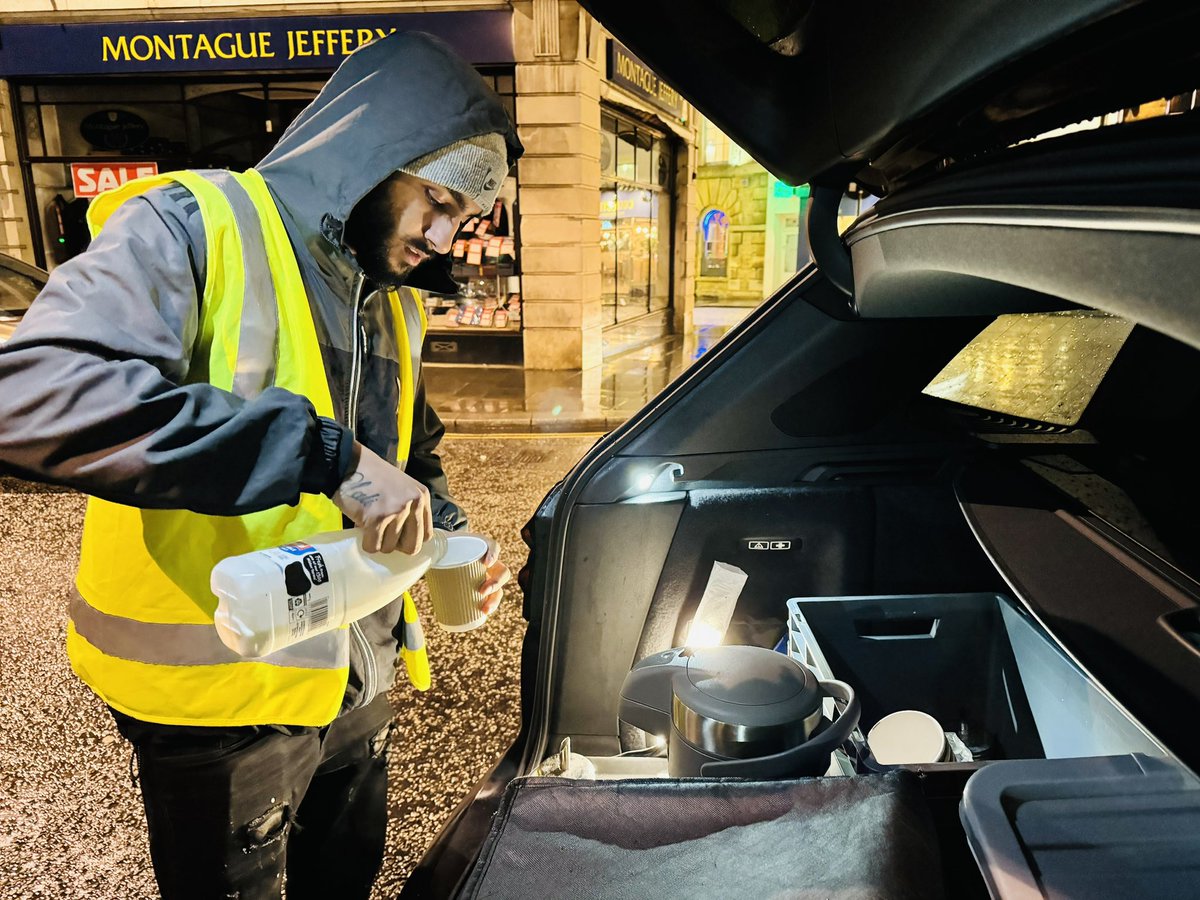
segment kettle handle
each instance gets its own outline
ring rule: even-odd
[[[804,770],[821,765],[849,736],[858,723],[861,709],[856,693],[848,684],[835,680],[819,681],[822,695],[845,703],[845,707],[831,725],[812,739],[798,746],[777,754],[750,759],[738,759],[707,762],[700,767],[700,775],[707,777],[773,778],[790,776],[796,773],[805,774]]]

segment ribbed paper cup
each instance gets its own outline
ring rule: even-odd
[[[453,533],[447,535],[447,550],[443,557],[427,571],[425,578],[429,591],[436,623],[445,631],[460,632],[471,630],[481,626],[487,619],[481,608],[483,600],[476,591],[486,578],[487,571],[482,561],[489,546],[483,537],[473,534]]]
[[[867,742],[877,762],[884,765],[899,765],[944,762],[952,757],[941,725],[935,718],[926,713],[916,710],[900,710],[883,717],[869,730]]]

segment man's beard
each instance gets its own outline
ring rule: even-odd
[[[381,238],[377,237],[355,252],[356,260],[366,276],[379,287],[394,288],[401,286],[412,271],[414,267],[406,265],[396,268],[390,259],[388,244]]]
[[[391,251],[396,248],[394,234],[396,229],[395,212],[387,201],[386,182],[373,190],[356,205],[347,220],[343,236],[343,242],[351,248],[358,264],[369,279],[380,287],[389,288],[401,286],[415,266],[393,262]],[[417,238],[415,250],[432,255],[432,248],[419,246],[428,243],[422,238]]]

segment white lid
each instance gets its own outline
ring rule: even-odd
[[[915,710],[902,710],[890,714],[879,720],[870,730],[867,737],[867,742],[877,762],[884,765],[931,763],[941,761],[946,749],[945,735],[939,722],[927,713]]]
[[[486,540],[479,536],[471,534],[446,534],[447,547],[446,551],[438,561],[432,567],[439,569],[452,568],[472,563],[483,558],[487,551],[488,547]]]

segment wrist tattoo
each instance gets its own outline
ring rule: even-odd
[[[354,472],[346,481],[340,490],[343,495],[359,503],[365,508],[370,506],[380,498],[381,493],[369,491],[374,484],[359,472]]]

